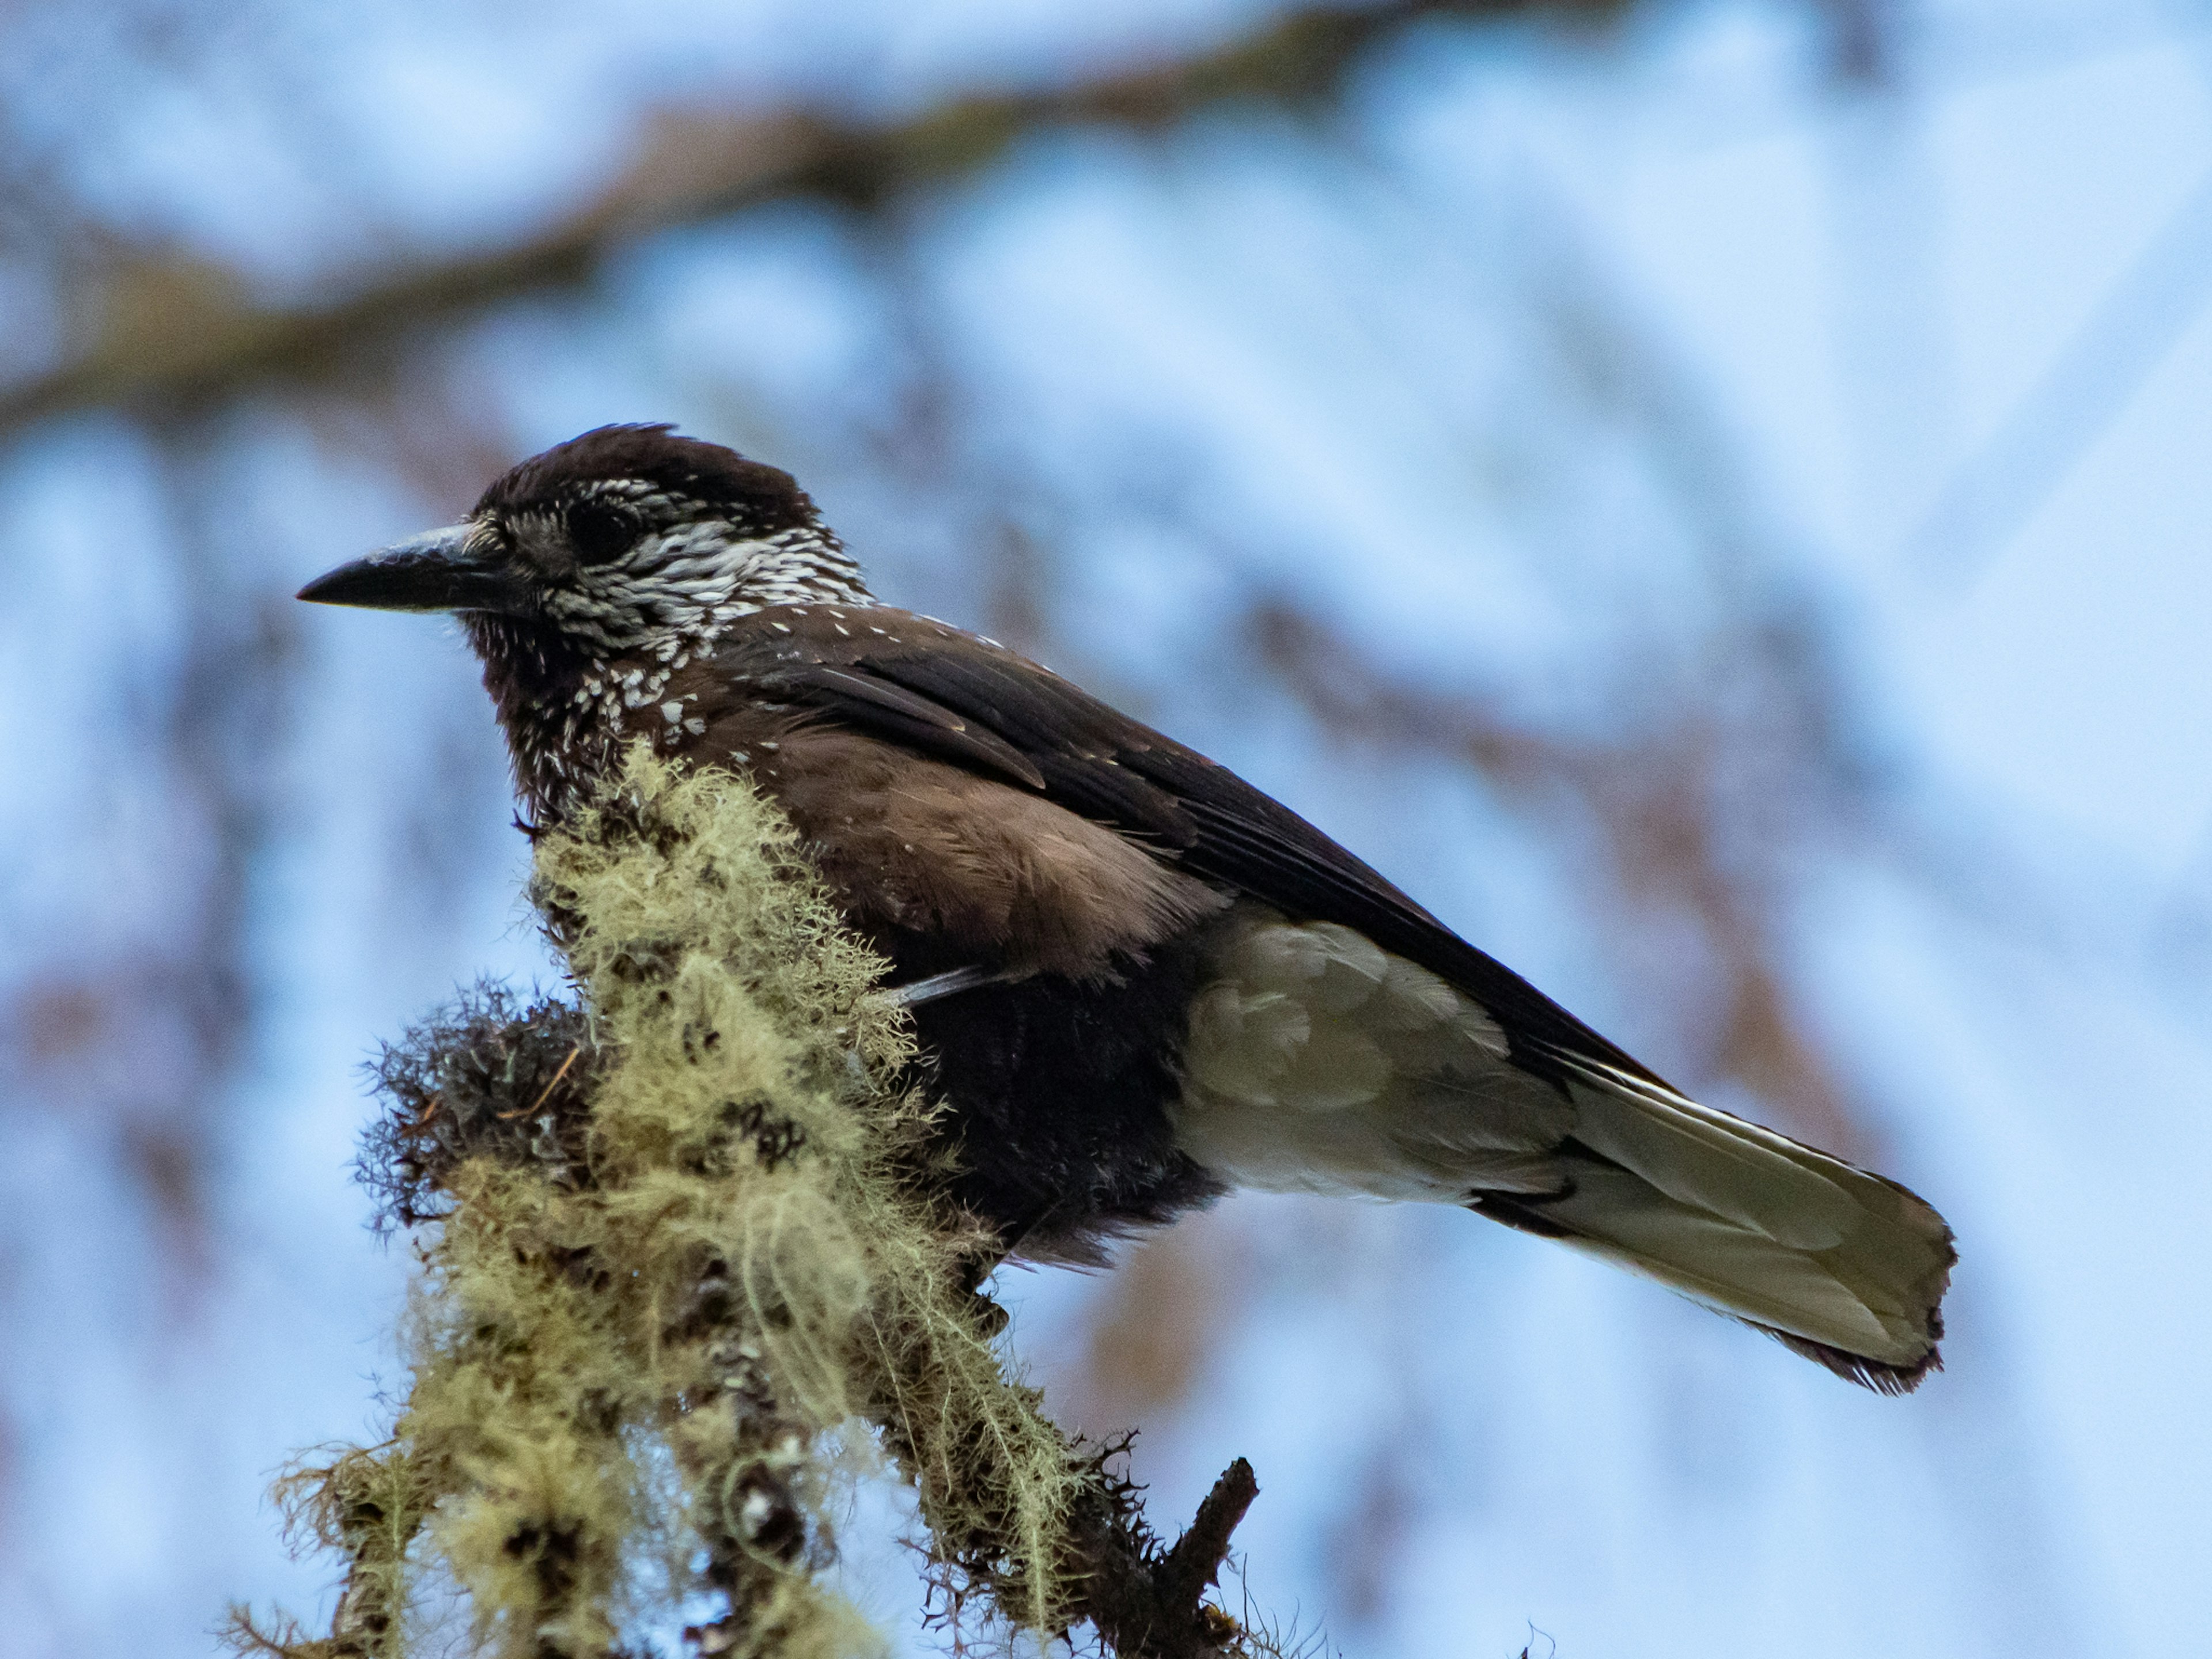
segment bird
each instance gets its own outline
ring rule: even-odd
[[[312,603],[455,615],[482,665],[530,828],[572,822],[639,740],[672,762],[740,772],[786,813],[844,921],[887,962],[886,993],[905,1006],[951,1146],[950,1196],[1021,1260],[1098,1264],[1113,1242],[1245,1188],[1453,1205],[1629,1267],[1877,1392],[1905,1394],[1941,1365],[1942,1305],[1956,1255],[1951,1230],[1933,1207],[1899,1183],[1692,1098],[1450,928],[1352,853],[1241,777],[991,639],[880,601],[812,501],[784,471],[660,423],[600,426],[512,467],[456,522],[337,568],[299,592]]]

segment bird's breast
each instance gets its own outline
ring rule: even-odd
[[[790,817],[814,863],[858,929],[883,946],[896,941],[904,955],[923,945],[941,968],[980,964],[1018,975],[1051,974],[1082,982],[1104,982],[1225,907],[1227,897],[1117,833],[1024,789],[769,704],[721,710],[688,749],[745,769]]]

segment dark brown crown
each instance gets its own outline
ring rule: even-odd
[[[765,529],[817,521],[816,506],[789,474],[723,447],[678,434],[670,423],[610,425],[592,429],[520,464],[490,484],[477,504],[476,514],[509,513],[521,507],[550,505],[597,482],[635,480],[668,495],[726,508],[733,520]]]

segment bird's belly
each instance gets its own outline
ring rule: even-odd
[[[1078,981],[1049,973],[957,993],[915,1008],[916,1034],[958,1165],[952,1192],[966,1208],[995,1226],[1016,1254],[1032,1259],[1097,1262],[1107,1238],[1159,1222],[1219,1195],[1224,1184],[1177,1145],[1170,1110],[1181,1089],[1180,1052],[1200,964],[1194,939],[1163,944],[1140,960],[1125,960],[1113,981]],[[892,939],[896,979],[907,982],[941,966],[927,944],[903,950]]]
[[[1550,1194],[1564,1181],[1554,1152],[1571,1125],[1571,1109],[1560,1092],[1510,1064],[1503,1030],[1477,1003],[1435,975],[1335,923],[1294,923],[1249,900],[1207,931],[1182,1054],[1183,1084],[1171,1114],[1177,1146],[1226,1182],[1262,1188],[1462,1203],[1475,1191]]]

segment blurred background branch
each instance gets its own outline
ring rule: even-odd
[[[868,214],[894,198],[955,183],[998,162],[1018,145],[1063,127],[1098,126],[1142,133],[1167,131],[1218,106],[1250,103],[1297,108],[1332,100],[1365,52],[1419,22],[1548,14],[1600,21],[1620,12],[1623,0],[1389,0],[1356,11],[1331,7],[1291,12],[1218,49],[1037,92],[953,97],[902,121],[800,108],[767,112],[647,112],[641,123],[633,158],[617,177],[549,225],[508,245],[479,252],[391,261],[338,299],[301,307],[257,303],[246,277],[190,252],[116,248],[100,266],[73,270],[72,346],[60,367],[0,392],[0,429],[89,405],[197,405],[267,382],[310,382],[387,358],[393,341],[508,301],[590,284],[623,249],[658,233],[785,200],[821,201]],[[1870,25],[1855,3],[1836,6],[1855,53]]]

